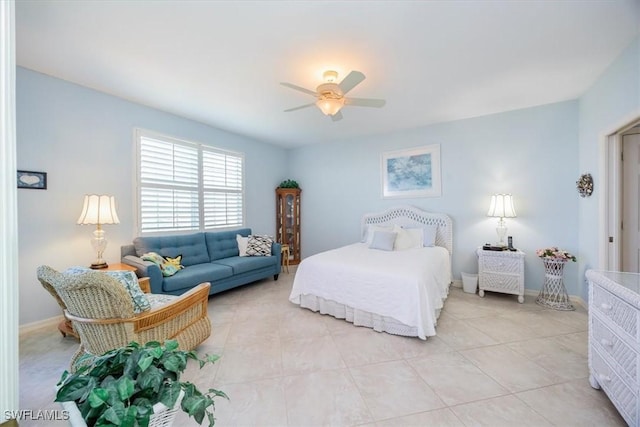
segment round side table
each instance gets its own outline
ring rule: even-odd
[[[571,303],[567,292],[563,282],[563,269],[567,261],[547,258],[543,258],[545,270],[545,277],[544,284],[536,300],[537,304],[553,309],[566,311],[575,310],[575,308]]]

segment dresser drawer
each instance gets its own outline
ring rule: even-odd
[[[637,310],[632,306],[596,284],[593,284],[593,302],[589,305],[603,316],[625,331],[633,338],[635,342],[638,342],[637,328],[638,316]]]
[[[493,256],[485,254],[480,258],[481,262],[481,270],[488,272],[495,272],[506,273],[519,274],[521,270],[520,267],[521,259],[503,256]]]
[[[492,273],[484,272],[480,277],[480,288],[491,291],[497,291],[505,293],[521,294],[520,283],[519,276],[509,275],[508,274]]]
[[[598,316],[592,316],[591,332],[590,341],[601,348],[598,350],[603,352],[603,354],[616,361],[621,368],[625,376],[631,379],[634,384],[637,378],[638,360],[638,354],[616,335],[600,320]]]
[[[616,407],[629,425],[635,426],[637,421],[636,417],[637,405],[637,396],[604,361],[604,359],[593,346],[591,352],[592,373],[611,401]]]

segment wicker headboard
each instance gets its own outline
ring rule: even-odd
[[[437,225],[436,245],[448,249],[450,256],[452,253],[452,220],[448,215],[440,213],[431,213],[412,206],[401,206],[392,208],[386,211],[378,213],[368,213],[363,216],[361,226],[361,232],[364,237],[367,224],[388,225],[396,225],[407,227],[425,225]]]

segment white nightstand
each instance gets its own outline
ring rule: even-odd
[[[525,253],[519,250],[515,251],[491,251],[480,248],[477,250],[478,260],[479,282],[479,296],[484,297],[484,290],[518,295],[518,303],[524,303],[524,263]]]

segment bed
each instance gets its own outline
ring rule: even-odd
[[[357,326],[365,326],[380,332],[425,339],[436,334],[436,324],[451,284],[452,223],[450,218],[444,214],[426,212],[411,206],[391,208],[384,212],[363,215],[361,227],[362,241],[305,258],[298,267],[289,300],[303,308],[345,320]],[[372,236],[379,237],[385,234],[379,230],[398,230],[397,236],[407,234],[402,230],[414,230],[410,233],[415,236],[417,230],[431,233],[431,246],[425,248],[422,244],[396,250],[372,249]]]

